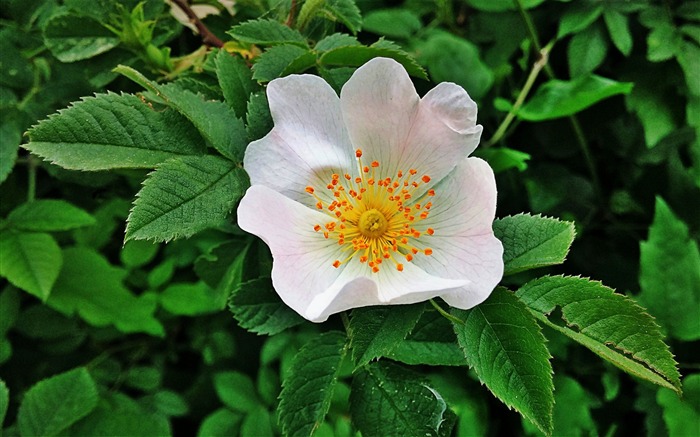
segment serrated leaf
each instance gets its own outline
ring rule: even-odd
[[[295,44],[303,47],[307,46],[306,38],[297,31],[290,28],[279,22],[269,19],[258,19],[244,22],[232,28],[227,33],[237,40],[246,43],[264,45],[291,44]]]
[[[257,394],[253,381],[249,376],[239,372],[231,371],[225,372],[220,372],[215,374],[213,380],[215,390],[220,400],[228,407],[234,411],[248,413],[253,411],[262,404]]]
[[[638,300],[647,307],[649,311],[668,331],[670,335],[684,341],[700,340],[700,318],[697,311],[691,310],[700,308],[700,252],[697,242],[692,239],[687,225],[675,215],[661,197],[657,197],[656,202],[654,220],[649,230],[648,240],[640,243],[640,280],[641,292]]]
[[[244,151],[247,144],[247,138],[245,132],[245,127],[242,121],[229,106],[222,102],[214,100],[207,100],[202,96],[181,88],[176,84],[158,85],[149,80],[139,72],[129,67],[121,65],[113,70],[127,77],[147,89],[152,91],[167,104],[189,120],[209,144],[224,156],[234,161],[242,161]]]
[[[386,57],[391,58],[402,64],[409,74],[418,78],[428,80],[425,72],[419,64],[407,53],[395,46],[390,47],[377,43],[370,46],[344,46],[329,50],[321,55],[319,62],[323,67],[348,66],[359,67],[368,61],[376,57]]]
[[[47,305],[67,315],[77,314],[90,324],[98,327],[113,325],[123,333],[143,332],[158,336],[164,335],[164,330],[161,324],[154,316],[157,304],[155,299],[150,295],[134,296],[122,283],[127,274],[125,270],[113,266],[100,254],[88,248],[76,247],[63,250],[64,265],[51,295],[47,301]]]
[[[570,81],[552,80],[540,86],[531,98],[517,113],[518,118],[529,121],[542,121],[569,116],[579,112],[603,100],[618,94],[630,94],[634,84],[627,82],[620,82],[594,75],[585,75]]]
[[[182,116],[173,110],[156,111],[134,95],[109,93],[86,98],[51,116],[28,131],[30,142],[22,146],[31,152],[64,168],[75,170],[102,170],[118,168],[152,168],[171,157],[189,155],[202,155],[206,149],[202,138]]]
[[[308,49],[289,44],[285,44],[272,47],[259,56],[253,68],[253,78],[261,82],[267,82],[279,77],[294,73],[300,73],[313,66],[316,61],[316,55]]]
[[[46,47],[62,62],[68,63],[90,58],[110,50],[120,43],[120,37],[103,26],[100,22],[90,17],[69,14],[53,15],[45,24],[43,34]]]
[[[346,336],[338,331],[331,331],[319,335],[303,346],[295,356],[283,384],[278,411],[278,418],[284,436],[312,436],[323,421],[330,406],[341,363],[346,351]]]
[[[50,235],[42,233],[31,233],[17,232],[10,230],[0,231],[0,276],[7,278],[13,285],[45,301],[50,294],[61,269],[63,259],[60,247]]]
[[[216,58],[216,74],[226,102],[232,107],[237,117],[244,118],[246,114],[246,107],[250,95],[260,90],[260,86],[252,79],[252,73],[250,69],[242,58],[233,55],[222,50],[218,54]]]
[[[241,284],[231,295],[229,307],[241,327],[255,333],[261,334],[274,335],[304,322],[303,318],[283,303],[274,290],[269,278],[259,278]]]
[[[446,435],[441,426],[451,413],[441,395],[434,389],[418,374],[389,362],[379,361],[368,365],[356,374],[353,379],[350,400],[350,411],[353,424],[357,427],[364,437],[404,436],[409,437]]]
[[[387,355],[391,359],[411,365],[454,366],[464,366],[466,362],[463,354],[456,341],[455,333],[450,322],[444,317],[435,311],[425,311],[407,338],[396,345]]]
[[[559,264],[564,262],[575,236],[575,229],[573,223],[547,217],[520,214],[495,220],[493,226],[495,236],[502,241],[504,248],[504,259],[505,269],[504,276],[535,268]]]
[[[269,132],[273,126],[273,121],[270,112],[269,105],[266,94],[262,91],[251,96],[248,106],[248,112],[246,117],[248,137],[250,141],[256,140],[261,138]]]
[[[552,367],[549,360],[551,357],[545,345],[545,340],[535,319],[524,304],[512,293],[498,286],[485,302],[470,310],[451,309],[452,314],[462,320],[464,324],[454,323],[454,328],[460,346],[470,367],[475,370],[479,378],[495,396],[508,406],[514,408],[546,434],[550,435],[552,431],[553,395]]]
[[[21,436],[49,436],[56,435],[87,415],[98,406],[98,394],[96,385],[86,368],[81,367],[41,381],[29,389],[24,396],[18,412],[17,420]]]
[[[314,49],[319,52],[328,51],[335,48],[349,46],[356,46],[361,45],[356,38],[350,35],[342,33],[336,33],[328,36],[322,39],[315,45]]]
[[[354,34],[358,32],[362,25],[362,18],[361,13],[354,0],[325,0],[324,9],[330,18],[343,24]]]
[[[45,232],[52,232],[69,230],[95,224],[96,222],[95,218],[83,210],[63,200],[50,200],[46,199],[26,203],[21,205],[10,213],[7,218],[8,225],[15,229],[28,231]]]
[[[625,372],[659,385],[679,391],[680,383],[678,371],[668,346],[663,342],[660,330],[654,319],[632,300],[597,282],[578,277],[557,276],[553,277],[546,276],[529,282],[520,288],[516,294],[521,301],[528,306],[535,316],[549,326],[578,342]],[[561,326],[554,321],[550,320],[552,312],[558,307],[561,311],[563,320],[567,326]]]
[[[189,157],[170,160],[158,166],[156,170],[149,175],[138,194],[132,210],[127,221],[125,241],[133,239],[147,239],[159,242],[190,236],[204,229],[224,224],[227,216],[235,204],[242,196],[248,184],[247,173],[232,162],[216,156],[207,155],[199,157]]]
[[[352,358],[356,369],[363,366],[376,358],[385,356],[395,348],[412,330],[425,309],[425,303],[412,305],[386,306],[361,308],[353,309],[349,326],[352,351]]]

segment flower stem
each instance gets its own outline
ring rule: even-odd
[[[186,0],[171,0],[176,5],[186,14],[190,21],[194,24],[202,38],[202,40],[205,45],[214,46],[220,48],[224,46],[224,43],[214,34],[207,28],[191,8]]]
[[[28,179],[27,198],[27,202],[30,203],[34,201],[36,197],[36,178],[38,162],[37,158],[33,155],[29,155],[27,161]]]
[[[346,311],[344,311],[340,313],[341,319],[345,329],[349,336],[350,330],[350,323],[349,318]]]
[[[539,51],[540,57],[534,65],[524,85],[511,109],[492,137],[485,143],[485,147],[490,147],[499,141],[505,134],[520,108],[523,104],[537,77],[541,71],[548,63],[548,56],[555,41],[551,41],[545,48]]]
[[[461,324],[459,325],[464,325],[464,321],[452,315],[447,312],[438,304],[432,299],[429,300],[431,304],[441,315],[449,320],[454,323]]]

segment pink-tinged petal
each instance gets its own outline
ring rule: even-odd
[[[407,171],[414,167],[422,174],[428,174],[435,183],[448,174],[460,160],[472,152],[479,142],[482,127],[476,124],[476,105],[464,90],[455,84],[444,83],[437,86],[420,99],[405,69],[393,59],[375,58],[358,69],[341,91],[341,106],[350,137],[354,146],[362,149],[367,162],[378,160],[385,175],[394,175],[399,170]]]
[[[325,321],[329,315],[353,308],[376,305],[397,304],[407,304],[421,302],[443,294],[458,287],[466,286],[467,281],[460,279],[446,279],[431,275],[414,265],[404,264],[404,271],[398,271],[393,264],[383,265],[379,273],[371,273],[367,266],[353,259],[343,270],[332,285],[322,293],[315,296],[304,316],[311,321],[320,322]]]
[[[341,114],[340,101],[334,90],[321,77],[310,75],[293,75],[271,81],[267,88],[267,94],[274,126],[270,133],[263,138],[253,142],[247,148],[244,159],[244,165],[253,185],[264,185],[293,199],[308,205],[315,203],[315,199],[304,192],[307,185],[318,189],[326,186],[333,173],[356,166],[354,154]]]
[[[254,185],[249,188],[241,201],[237,211],[239,225],[242,229],[259,237],[269,246],[273,257],[272,279],[274,288],[286,304],[301,315],[305,316],[311,301],[334,283],[341,271],[331,265],[340,256],[337,240],[326,239],[312,228],[317,224],[323,224],[328,220],[328,216],[305,206],[282,195],[263,185]]]
[[[492,226],[496,208],[496,187],[493,171],[486,162],[478,158],[466,158],[439,184],[435,187],[436,195],[432,198],[433,206],[428,217],[421,222],[421,227],[434,229],[434,236],[423,235],[417,245],[420,248],[430,247],[434,250],[431,256],[415,256],[414,263],[431,274],[442,277],[456,279],[466,279],[470,283],[456,290],[451,290],[441,295],[447,303],[458,308],[467,309],[477,305],[486,299],[501,279],[504,271],[502,243],[494,236]]]

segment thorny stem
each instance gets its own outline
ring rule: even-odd
[[[225,43],[221,40],[208,29],[197,16],[191,8],[186,0],[170,0],[184,12],[197,29],[202,38],[203,43],[206,45],[222,48]]]
[[[488,147],[498,142],[505,134],[508,128],[514,119],[516,114],[524,102],[537,77],[543,68],[547,65],[549,53],[553,45],[554,41],[552,41],[539,52],[540,58],[534,64],[530,73],[513,106],[492,137],[485,143],[485,147]]]
[[[452,315],[447,312],[438,304],[432,299],[430,299],[430,302],[433,307],[443,316],[452,322],[457,324],[464,325],[464,321]]]
[[[599,176],[590,149],[589,145],[581,127],[576,117],[572,114],[569,118],[576,138],[578,142],[592,180],[595,191],[599,196],[602,192]],[[541,53],[541,46],[538,35],[531,18],[529,14],[525,9],[521,0],[513,0],[517,7],[524,21],[535,49]],[[545,64],[544,70],[550,79],[556,79],[555,75],[549,64]]]

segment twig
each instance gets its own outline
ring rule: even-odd
[[[187,2],[187,0],[170,0],[176,5],[186,14],[192,24],[194,24],[202,38],[203,43],[210,46],[221,48],[224,46],[224,42],[221,40],[206,27],[193,11]]]
[[[291,27],[295,18],[296,11],[297,7],[297,0],[291,0],[290,12],[286,21],[285,24],[287,27]]]

